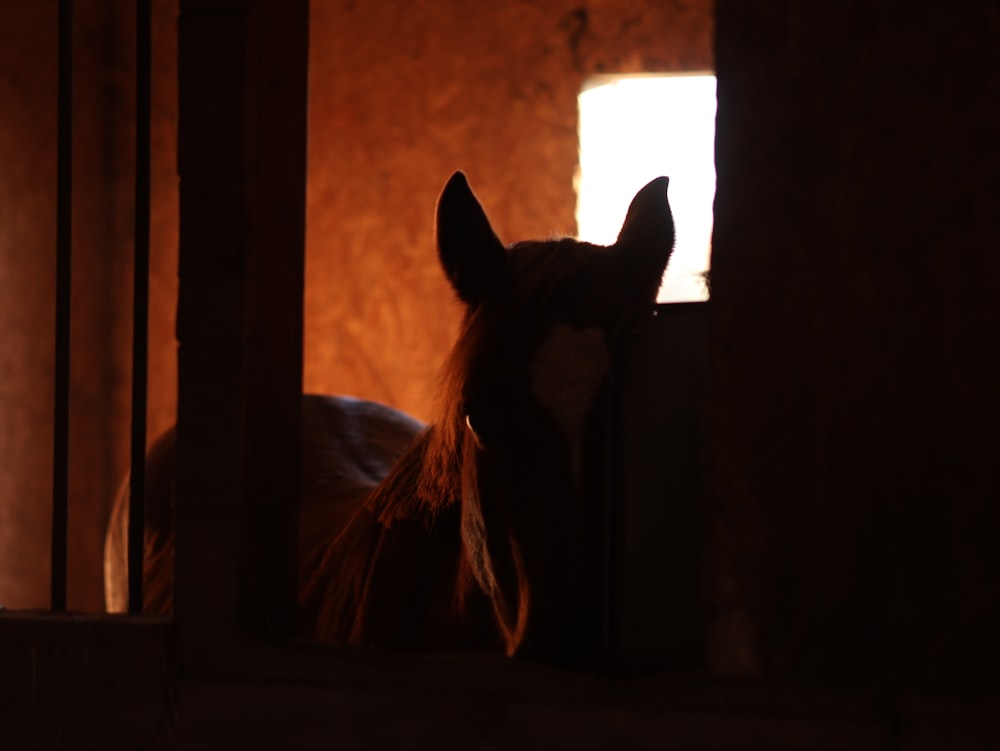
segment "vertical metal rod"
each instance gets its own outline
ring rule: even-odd
[[[134,254],[133,307],[131,461],[128,542],[128,608],[130,613],[141,613],[143,601],[143,560],[145,517],[144,511],[148,350],[149,249],[150,241],[151,61],[151,0],[140,0],[136,4],[136,72]]]
[[[50,606],[53,611],[65,611],[67,596],[68,492],[70,353],[71,251],[72,243],[72,187],[73,31],[73,0],[60,0],[58,7],[58,91],[57,114],[57,184],[55,352],[52,497],[52,521]]]

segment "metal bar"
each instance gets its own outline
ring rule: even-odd
[[[73,0],[60,0],[58,7],[58,92],[57,115],[57,183],[55,351],[52,498],[52,518],[50,606],[53,611],[65,611],[67,596],[68,497],[70,346],[71,260],[72,236],[72,186],[73,32]]]
[[[140,0],[136,5],[136,68],[134,245],[131,458],[128,540],[128,563],[129,613],[141,613],[143,601],[143,559],[145,518],[144,507],[147,406],[149,272],[150,216],[151,60],[151,0]]]

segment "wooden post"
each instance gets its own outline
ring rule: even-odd
[[[753,3],[719,0],[717,7],[718,120],[716,157],[718,174],[712,271],[713,343],[712,379],[713,661],[719,670],[740,674],[781,671],[910,685],[971,684],[1000,675],[995,635],[1000,629],[1000,511],[996,454],[1000,439],[1000,369],[995,351],[1000,308],[996,220],[1000,212],[1000,109],[1000,17],[994,4],[882,1]]]
[[[308,0],[194,0],[182,3],[179,24],[179,154],[181,230],[178,321],[179,361],[176,596],[175,607],[182,661],[189,669],[210,660],[226,660],[226,646],[274,628],[289,628],[294,604],[294,509],[298,498],[305,192],[306,84]]]

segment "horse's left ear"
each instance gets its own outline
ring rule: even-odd
[[[644,297],[653,298],[659,288],[661,279],[674,246],[675,229],[667,197],[668,177],[658,177],[641,189],[632,200],[615,246],[617,256],[623,265],[622,271],[625,281]]]
[[[443,189],[437,208],[437,243],[441,262],[451,284],[462,301],[473,306],[481,303],[501,276],[506,262],[506,250],[493,231],[484,211],[469,186],[464,174],[456,171]]]

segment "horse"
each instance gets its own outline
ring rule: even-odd
[[[389,406],[347,397],[303,395],[303,484],[299,510],[298,601],[304,636],[318,641],[414,650],[484,648],[556,664],[577,665],[596,656],[600,631],[604,466],[611,344],[617,325],[636,309],[653,303],[675,242],[665,176],[652,180],[634,196],[615,244],[604,247],[566,237],[502,244],[463,173],[457,171],[444,186],[437,203],[436,234],[439,262],[464,311],[460,332],[441,372],[435,417],[428,426]],[[172,606],[173,535],[171,527],[175,433],[172,429],[152,446],[147,459],[144,612],[169,613]],[[105,544],[106,601],[110,612],[127,608],[127,481],[115,502]]]

